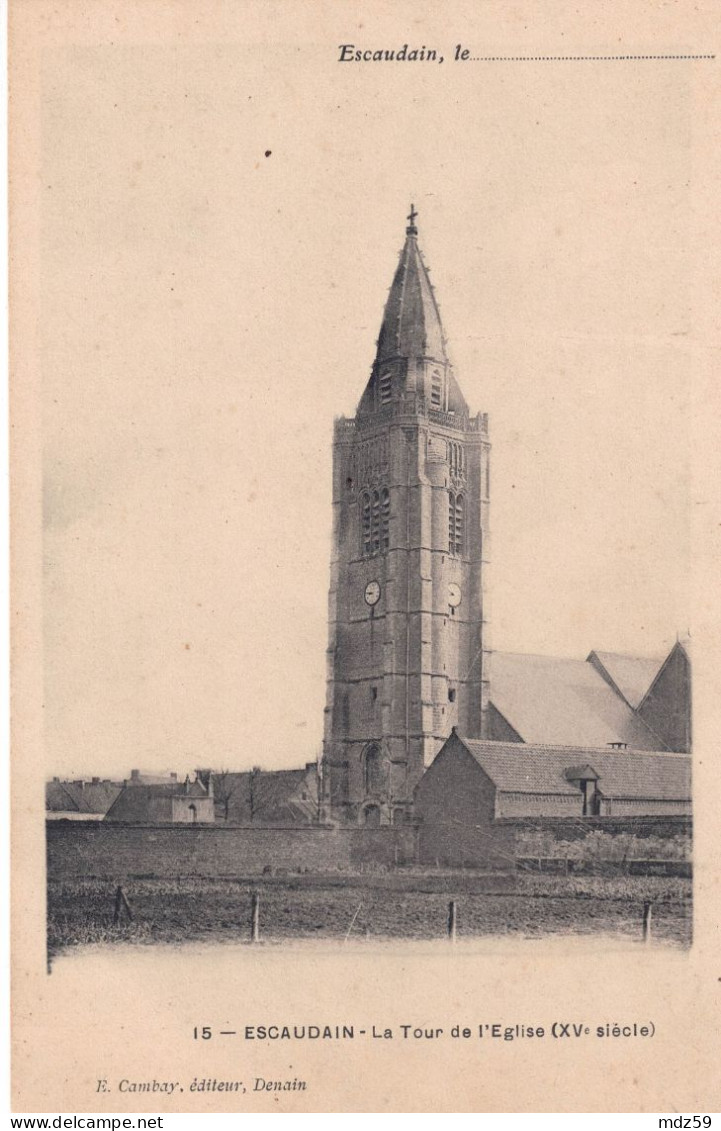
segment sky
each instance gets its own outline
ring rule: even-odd
[[[689,629],[691,407],[694,371],[692,106],[682,72],[668,67],[615,69],[401,67],[392,72],[337,63],[329,44],[296,44],[280,42],[77,48],[46,58],[42,84],[41,351],[43,389],[45,742],[47,774],[126,776],[132,766],[152,771],[292,766],[317,757],[322,736],[331,518],[331,441],[334,416],[353,414],[367,379],[411,200],[459,382],[472,410],[490,413],[491,495],[490,639],[496,649],[584,657],[594,649],[661,656]]]

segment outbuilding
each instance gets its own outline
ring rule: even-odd
[[[416,787],[414,803],[415,819],[419,827],[419,858],[421,863],[496,867],[513,856],[513,845],[507,824],[501,819],[540,816],[573,818],[682,815],[691,813],[691,758],[686,754],[597,747],[544,746],[464,738],[453,731]]]

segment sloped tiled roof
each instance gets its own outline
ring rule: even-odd
[[[126,786],[106,815],[106,820],[111,821],[131,822],[160,821],[167,822],[172,820],[172,803],[173,791],[171,787],[163,786],[135,786]]]
[[[596,661],[632,708],[637,708],[655,679],[665,659],[640,657],[608,652],[593,651],[588,658],[589,663]]]
[[[575,795],[579,790],[564,775],[569,767],[586,762],[598,773],[598,786],[604,797],[652,800],[691,800],[691,760],[688,755],[671,753],[630,750],[615,751],[605,748],[581,749],[577,747],[532,745],[513,743],[496,743],[457,736],[469,752],[501,792]]]
[[[177,783],[157,785],[129,785],[124,788],[106,814],[106,820],[127,822],[142,821],[170,821],[172,817],[172,797],[182,797],[191,800],[195,798],[207,798],[208,794],[200,782],[192,782],[186,787],[185,783]]]
[[[46,783],[46,810],[50,812],[75,812],[89,814],[105,814],[123,789],[122,784],[110,781],[96,782],[58,782],[53,781]]]
[[[246,771],[238,773],[213,774],[216,808],[223,814],[227,798],[228,820],[247,823],[251,820],[282,823],[310,823],[316,818],[317,800],[313,795],[313,786],[307,779],[307,769],[272,771]],[[305,791],[308,795],[306,799],[301,796]]]
[[[656,685],[662,682],[666,671],[677,660],[682,656],[688,665],[690,661],[690,639],[682,641],[678,640],[661,663],[652,681],[642,696],[638,706],[640,713],[646,700],[651,697],[656,689]]]
[[[56,812],[88,812],[85,807],[80,808],[79,798],[75,796],[75,792],[72,788],[72,783],[56,782],[46,782],[45,791],[45,806],[47,811]]]
[[[302,769],[270,772],[256,775],[254,794],[254,804],[258,812],[270,817],[277,815],[280,820],[283,816],[294,817],[298,814],[297,806],[301,801],[301,795],[306,779],[306,770]]]
[[[591,663],[582,660],[499,652],[492,652],[490,663],[490,701],[525,743],[534,743],[605,747],[609,742],[621,742],[639,750],[654,750],[663,745],[620,695],[616,693]]]

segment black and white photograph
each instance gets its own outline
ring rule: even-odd
[[[327,669],[322,745],[306,745],[316,719],[283,739],[284,756],[296,754],[297,764],[276,769],[272,749],[241,729],[230,753],[207,740],[194,767],[185,751],[159,748],[155,758],[187,763],[182,769],[163,774],[135,768],[115,780],[87,749],[72,754],[98,773],[70,780],[55,774],[47,786],[50,950],[91,943],[234,940],[342,939],[425,938],[495,935],[588,934],[689,945],[691,937],[691,687],[688,639],[659,637],[655,656],[611,651],[603,623],[604,647],[577,657],[492,649],[490,558],[492,446],[489,413],[471,411],[452,363],[436,296],[420,249],[419,214],[411,203],[400,258],[387,296],[369,377],[354,415],[336,417],[324,488],[332,482]],[[263,516],[258,541],[240,548],[251,571],[268,569],[268,556],[285,555],[282,514],[265,505],[259,467],[256,508]],[[234,695],[242,712],[247,689],[241,664],[227,668],[217,694]],[[50,481],[49,539],[58,547],[68,540],[54,526],[67,503]],[[273,718],[286,694],[273,679],[253,704]],[[625,540],[629,533],[625,511],[610,530],[595,526],[593,540]],[[529,562],[516,560],[496,583],[510,590],[519,586]],[[675,467],[670,478],[680,513],[686,484]],[[596,491],[612,488],[619,468],[612,461]],[[622,502],[648,485],[628,477]],[[683,600],[683,574],[671,596],[672,616]],[[231,567],[223,600],[238,605]],[[193,614],[197,631],[205,631],[211,608]],[[293,505],[293,468],[287,467],[288,504]],[[284,637],[285,616],[266,630]],[[498,477],[499,506],[511,486]],[[297,576],[303,593],[316,570]],[[651,631],[640,624],[637,637],[645,644]],[[47,580],[55,585],[55,562],[50,559]],[[190,667],[184,690],[194,699]],[[521,482],[531,504],[534,485]],[[566,547],[547,547],[547,560]]]

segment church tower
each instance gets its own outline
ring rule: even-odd
[[[371,375],[353,419],[336,419],[333,452],[333,516],[327,690],[321,790],[325,817],[356,824],[381,825],[409,821],[414,786],[455,725],[466,736],[484,736],[488,686],[483,584],[488,551],[489,445],[486,414],[471,417],[449,361],[437,303],[418,244],[417,213],[411,208],[405,242],[386,304]]]

